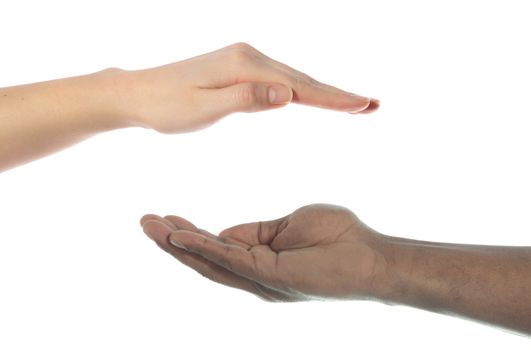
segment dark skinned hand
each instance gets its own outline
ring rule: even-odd
[[[239,225],[225,230],[217,236],[198,228],[187,220],[176,216],[162,217],[150,214],[140,219],[144,232],[163,249],[185,265],[195,270],[205,277],[219,283],[244,290],[270,301],[298,301],[319,298],[330,298],[349,299],[369,296],[374,273],[376,256],[373,247],[382,236],[364,224],[348,209],[336,206],[317,204],[303,207],[281,219]]]

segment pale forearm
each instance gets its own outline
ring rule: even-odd
[[[382,250],[384,267],[378,297],[388,302],[403,304],[438,312],[457,315],[531,334],[531,247],[513,247],[491,246],[459,245],[416,241],[386,237]]]
[[[38,83],[5,88],[0,88],[0,172],[7,169],[54,152],[101,132],[127,126],[124,116],[119,109],[118,99],[114,76],[121,71],[118,70],[106,70],[99,73]]]

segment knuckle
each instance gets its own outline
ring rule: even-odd
[[[238,105],[245,106],[251,106],[255,105],[258,101],[258,96],[257,89],[254,85],[250,84],[245,84],[241,86],[241,88],[236,90],[236,94],[235,98],[238,104]]]
[[[304,73],[296,74],[293,78],[293,85],[297,88],[304,88],[310,85],[315,85],[319,82],[308,75]]]
[[[233,272],[233,267],[231,263],[228,259],[222,259],[219,264],[227,270],[231,272]]]
[[[308,75],[304,73],[303,74],[303,80],[307,82],[308,84],[315,85],[319,83],[317,80]]]
[[[246,51],[251,51],[255,49],[249,44],[245,42],[238,42],[229,46],[230,48],[235,49]]]
[[[207,244],[208,246],[208,240],[204,237],[200,237],[200,238],[193,240],[195,241],[193,245],[189,247],[189,250],[203,257],[208,250]]]
[[[306,86],[306,82],[304,81],[303,77],[297,75],[292,78],[292,84],[295,89],[299,90],[305,87]]]
[[[232,272],[233,270],[232,262],[231,262],[229,257],[231,256],[231,249],[229,246],[225,246],[224,249],[224,251],[222,255],[223,256],[220,260],[220,265]]]
[[[99,73],[111,73],[109,74],[123,72],[123,69],[122,69],[115,67],[111,67],[104,69]]]
[[[237,43],[228,47],[227,53],[229,61],[238,66],[245,65],[249,64],[257,58],[257,51],[250,45],[246,43]]]
[[[229,58],[232,63],[237,66],[248,65],[253,59],[253,54],[246,50],[236,49],[230,52],[230,56]]]

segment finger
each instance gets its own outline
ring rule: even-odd
[[[173,215],[170,215],[163,217],[153,214],[146,214],[141,220],[142,225],[149,221],[158,221],[172,228],[172,230],[177,230],[182,229],[192,231],[207,237],[215,239],[219,239],[219,237],[203,229],[197,228],[194,224],[187,220],[181,217]]]
[[[165,245],[168,241],[169,236],[171,232],[175,230],[175,228],[162,221],[158,219],[154,219],[152,220],[148,220],[144,222],[142,227],[145,234],[156,243],[161,247]]]
[[[256,54],[263,58],[265,63],[289,76],[294,78],[296,83],[295,85],[311,85],[319,89],[325,90],[335,95],[341,95],[346,96],[350,99],[358,99],[361,104],[359,108],[355,108],[351,110],[347,107],[347,112],[354,113],[362,112],[366,113],[370,113],[378,109],[379,105],[379,100],[371,98],[369,104],[366,108],[361,108],[365,105],[364,102],[367,97],[362,96],[348,92],[331,85],[323,83],[311,77],[306,74],[278,61],[271,58],[259,51],[253,48],[255,50]],[[299,102],[299,89],[294,88],[295,93],[293,101],[307,104],[305,101],[306,96],[302,95]]]
[[[277,300],[288,300],[289,297],[280,292],[272,290],[264,286],[258,287],[254,281],[251,281],[235,274],[212,262],[203,258],[196,254],[177,248],[169,243],[168,238],[172,230],[167,224],[158,220],[149,220],[147,217],[144,221],[144,230],[157,244],[162,249],[174,257],[185,265],[193,269],[205,277],[213,281],[227,286],[244,290],[259,296],[266,300],[272,301]],[[154,219],[160,219],[160,217],[153,215]],[[173,222],[177,221],[183,223],[179,220],[172,220]]]
[[[228,286],[245,290],[254,294],[258,292],[252,281],[249,280],[234,274],[214,263],[207,260],[196,254],[174,247],[173,249],[168,251],[169,253],[186,266],[196,271],[204,277],[218,283],[223,284]]]
[[[277,108],[287,105],[291,100],[293,96],[291,89],[283,85],[274,83],[248,82],[228,86],[220,89],[204,89],[200,91],[207,102],[202,107],[206,109],[204,112],[215,117],[221,117],[236,112],[254,112]]]
[[[269,288],[258,283],[237,275],[214,263],[196,254],[188,252],[178,248],[174,248],[174,250],[169,253],[186,266],[193,269],[204,277],[213,281],[227,286],[244,290],[258,296],[267,301],[293,301],[297,299],[285,293]]]
[[[142,217],[140,220],[140,225],[143,226],[145,222],[152,220],[160,220],[161,218],[160,216],[153,214],[147,214],[143,216]]]
[[[141,225],[144,226],[144,224],[150,221],[157,221],[164,224],[173,229],[171,230],[185,229],[193,231],[198,231],[198,229],[191,223],[185,219],[180,217],[174,216],[169,216],[163,217],[153,214],[147,214],[142,217],[140,221]]]
[[[197,231],[198,229],[194,224],[187,220],[181,217],[173,215],[168,215],[164,217],[164,218],[173,224],[176,228],[181,229],[183,229],[193,231]]]
[[[202,275],[214,281],[234,287],[246,290],[253,293],[258,292],[252,282],[230,272],[218,265],[203,258],[198,255],[177,248],[169,243],[168,238],[172,231],[172,228],[159,220],[149,220],[144,222],[143,228],[145,233],[156,242],[159,247],[173,256],[187,266],[191,267]]]
[[[279,283],[276,279],[276,274],[277,254],[270,250],[262,249],[259,256],[255,250],[247,250],[237,245],[226,243],[210,238],[206,237],[190,231],[180,230],[171,233],[169,239],[170,243],[177,247],[199,255],[213,262],[238,275],[255,281],[270,287],[278,287]]]
[[[259,222],[243,224],[232,227],[220,232],[219,237],[223,239],[231,239],[245,244],[249,246],[254,246],[262,244],[269,244],[276,236],[281,231],[283,224],[288,218],[281,218],[281,219]]]
[[[310,77],[303,73],[302,77],[298,78],[303,81],[301,82],[308,81],[313,84],[318,88],[323,89],[335,95],[337,94],[342,95],[347,97],[347,99],[354,97],[363,99],[367,98],[353,93],[342,90],[334,86],[329,85],[318,81]],[[347,107],[339,110],[345,111],[352,114],[359,114],[357,113],[367,114],[371,113],[375,111],[379,108],[380,103],[378,99],[368,98],[370,103],[365,107],[357,108],[353,108]],[[306,102],[299,102],[297,93],[295,93],[293,101],[298,102],[302,104],[309,104]],[[347,104],[350,102],[346,102]]]
[[[379,109],[380,105],[380,101],[377,99],[371,99],[371,101],[368,107],[364,110],[358,113],[365,114],[369,114],[374,112]]]
[[[187,220],[181,217],[173,215],[169,215],[164,217],[165,221],[166,220],[173,225],[177,229],[182,229],[192,231],[214,239],[218,239],[219,237],[203,229],[197,228],[194,224]]]
[[[317,107],[353,113],[358,113],[368,108],[371,103],[371,99],[341,90],[337,88],[319,82],[305,74],[300,75],[296,75],[281,71],[266,64],[253,64],[252,68],[243,72],[243,77],[241,76],[242,72],[238,72],[232,73],[237,76],[233,81],[245,81],[239,84],[245,84],[245,82],[267,82],[274,81],[292,89],[292,95],[291,102]]]
[[[371,99],[366,97],[351,93],[345,91],[330,85],[322,83],[305,74],[266,56],[257,50],[247,45],[243,45],[234,51],[235,55],[233,56],[237,64],[230,65],[232,79],[228,79],[229,85],[234,83],[254,81],[258,82],[273,81],[277,82],[289,87],[293,90],[293,97],[292,101],[303,104],[353,113],[358,113],[368,108],[371,103]]]
[[[159,221],[175,229],[185,229],[194,231],[198,231],[197,227],[187,220],[183,218],[176,216],[171,215],[163,217],[155,214],[146,214],[141,218],[140,223],[142,227],[146,222],[151,221]]]
[[[257,81],[255,82],[274,81],[292,88],[293,92],[293,102],[354,113],[364,110],[370,105],[370,99],[365,97],[350,93],[329,85],[324,84],[293,68],[270,58],[248,44],[243,43],[240,43],[229,46],[225,51],[229,58],[225,79],[231,84],[247,81]]]
[[[186,230],[192,231],[210,238],[218,239],[218,236],[214,235],[207,231],[202,229],[198,229],[197,227],[187,220],[181,217],[170,215],[165,217],[161,217],[153,214],[149,214],[144,216],[141,220],[141,224],[144,226],[145,223],[151,221],[157,221],[164,224],[169,227],[173,230],[185,229]]]
[[[368,98],[349,93],[344,92],[338,89],[337,91],[326,88],[321,84],[308,77],[295,77],[292,84],[293,94],[293,102],[316,107],[351,113],[358,113],[368,108],[371,100]]]

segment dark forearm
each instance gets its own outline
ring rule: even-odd
[[[457,315],[531,334],[531,247],[516,247],[461,245],[425,242],[385,237],[380,256],[382,267],[377,296],[385,301],[413,306],[437,312]]]

